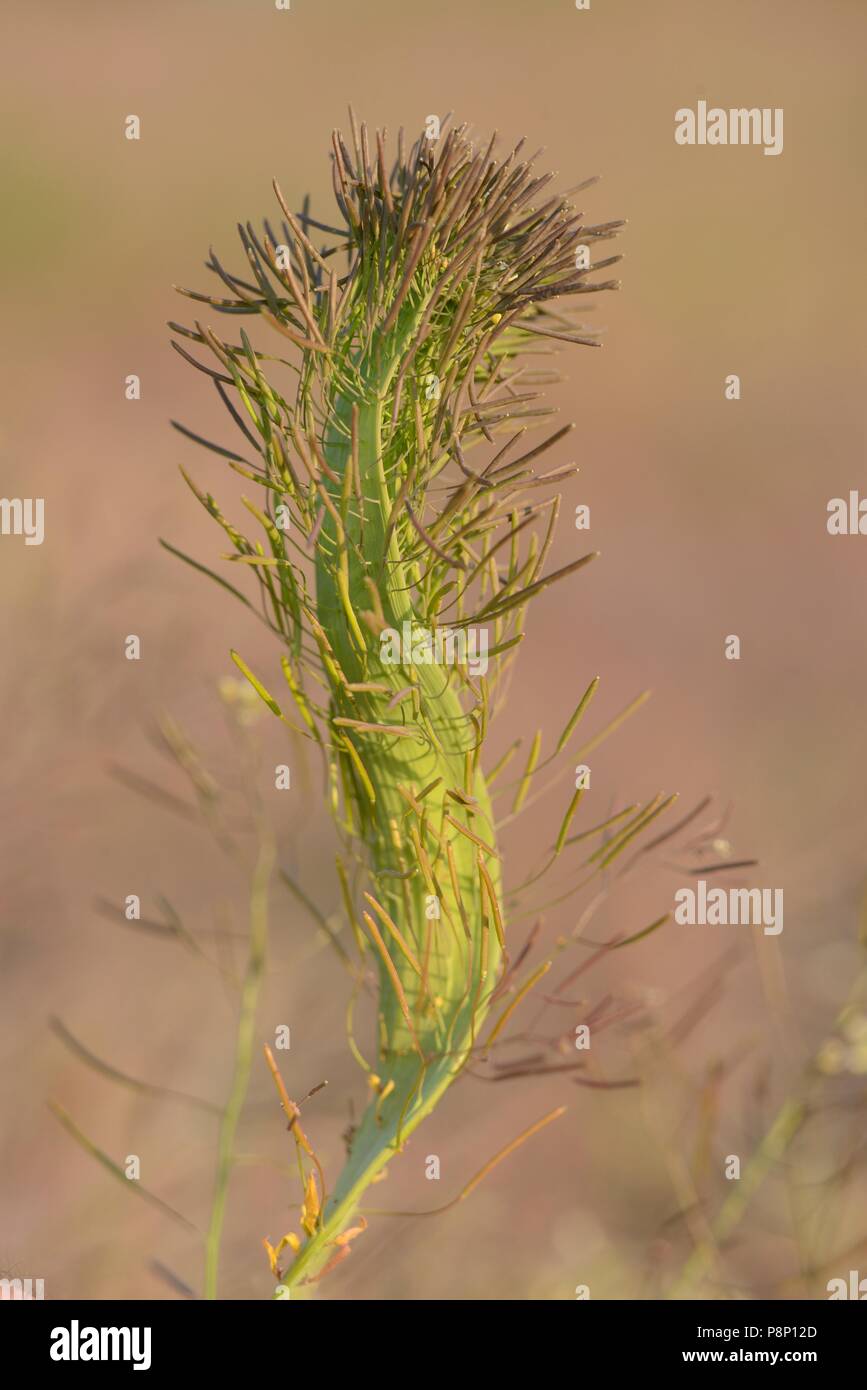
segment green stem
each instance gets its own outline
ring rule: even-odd
[[[353,1139],[350,1156],[315,1232],[288,1269],[282,1287],[306,1293],[339,1249],[334,1240],[346,1227],[367,1188],[442,1097],[468,1057],[488,1008],[489,985],[500,962],[500,945],[492,922],[487,921],[479,883],[477,843],[459,832],[452,846],[455,882],[441,857],[435,868],[443,921],[428,937],[425,905],[430,886],[420,871],[407,883],[393,840],[407,813],[399,787],[429,787],[424,809],[432,827],[445,827],[445,815],[462,813],[447,799],[450,788],[463,787],[476,733],[452,681],[435,666],[421,664],[413,671],[425,726],[417,739],[368,737],[361,748],[375,793],[373,805],[358,797],[358,831],[384,908],[401,924],[427,967],[424,987],[398,957],[395,965],[413,1021],[407,1020],[387,972],[379,961],[381,1040],[378,1061],[379,1085]],[[324,432],[323,445],[334,480],[330,485],[332,502],[338,510],[350,457],[349,441],[354,411],[361,491],[368,502],[363,528],[348,515],[340,527],[331,513],[325,519],[317,552],[316,583],[317,616],[349,681],[375,682],[397,691],[406,678],[382,660],[375,640],[361,657],[352,639],[346,604],[358,615],[371,607],[367,578],[374,576],[387,623],[397,629],[417,621],[395,527],[385,548],[386,531],[397,491],[400,460],[383,441],[389,388],[404,347],[381,355],[375,344],[361,368],[364,386],[355,397],[337,397],[330,403],[335,424]],[[481,770],[472,771],[473,825],[487,844],[496,839],[493,813]],[[414,308],[400,325],[402,340],[411,334],[422,307]],[[495,854],[486,868],[495,892],[500,893],[499,863]],[[354,717],[358,707],[348,703],[344,711]],[[374,707],[368,715],[376,723],[381,712]],[[469,918],[466,939],[460,922]],[[337,581],[342,564],[343,592]]]
[[[204,1285],[204,1297],[209,1300],[216,1299],[220,1246],[230,1179],[235,1160],[234,1148],[236,1132],[247,1094],[252,1063],[256,1017],[264,971],[268,924],[268,886],[275,856],[273,844],[266,837],[261,843],[252,881],[250,903],[250,948],[241,995],[232,1083],[228,1099],[221,1119],[214,1195],[206,1242]]]
[[[718,1248],[729,1240],[745,1215],[750,1204],[772,1169],[778,1164],[799,1131],[806,1117],[806,1106],[801,1100],[789,1099],[782,1106],[737,1185],[723,1204],[711,1231],[714,1240],[700,1243],[686,1262],[678,1278],[665,1297],[672,1300],[686,1298],[693,1287],[697,1285],[707,1276],[716,1260]]]
[[[407,1106],[407,1096],[418,1082],[419,1062],[416,1057],[405,1057],[392,1067],[391,1074],[398,1077],[399,1084],[389,1100],[377,1110],[374,1105],[369,1108],[354,1139],[351,1156],[340,1177],[337,1188],[329,1202],[323,1225],[305,1245],[284,1278],[283,1286],[297,1288],[313,1281],[337,1250],[333,1242],[352,1217],[366,1189],[418,1126],[435,1107],[460,1068],[462,1059],[453,1057],[428,1066],[418,1093]]]

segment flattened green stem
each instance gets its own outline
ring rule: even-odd
[[[436,1106],[460,1068],[461,1057],[453,1056],[428,1065],[423,1081],[419,1083],[421,1065],[417,1056],[399,1058],[389,1071],[397,1087],[379,1108],[374,1103],[369,1107],[353,1140],[352,1152],[327,1207],[323,1226],[305,1245],[283,1279],[284,1286],[303,1290],[308,1281],[312,1282],[338,1250],[334,1242],[356,1211],[365,1191],[417,1127]],[[416,1094],[407,1108],[407,1098],[414,1090]]]
[[[283,1281],[288,1288],[306,1290],[340,1248],[333,1243],[352,1217],[369,1185],[436,1105],[467,1059],[488,1008],[489,981],[495,974],[502,952],[492,923],[486,921],[478,868],[479,846],[465,834],[450,835],[454,875],[440,858],[436,879],[443,915],[431,935],[425,909],[431,886],[423,873],[391,889],[381,871],[400,869],[393,828],[402,825],[408,808],[398,788],[436,786],[423,803],[432,826],[441,828],[448,812],[453,826],[464,813],[447,796],[448,789],[463,786],[474,733],[452,682],[440,667],[420,665],[413,672],[431,736],[418,724],[418,738],[395,738],[371,733],[361,742],[364,761],[375,795],[375,803],[360,812],[369,858],[385,907],[426,963],[427,977],[424,985],[399,953],[393,960],[414,1013],[412,1030],[400,1009],[394,988],[380,962],[381,1013],[386,1037],[377,1065],[378,1086],[353,1139],[350,1156],[324,1214],[322,1226],[301,1250]],[[396,627],[415,621],[396,534],[392,531],[386,553],[385,536],[396,490],[382,443],[385,392],[394,365],[371,371],[363,399],[335,401],[334,417],[339,423],[323,441],[329,467],[337,481],[329,485],[336,510],[346,469],[351,466],[350,429],[355,405],[360,485],[366,501],[364,530],[345,519],[343,546],[343,593],[338,582],[341,539],[337,519],[328,515],[317,559],[317,616],[349,681],[377,682],[397,688],[403,677],[380,660],[377,641],[368,639],[363,663],[353,641],[354,626],[346,610],[347,596],[356,616],[371,607],[366,575],[381,576],[377,584],[385,620]],[[477,769],[472,782],[474,832],[493,846],[495,824],[484,778]],[[494,891],[500,892],[499,863],[492,854],[485,868]],[[385,696],[375,722],[390,722]],[[464,917],[468,918],[469,942],[459,926]]]
[[[371,367],[361,401],[336,400],[333,415],[339,423],[323,440],[329,468],[338,480],[330,485],[335,505],[342,492],[344,471],[351,466],[349,436],[354,405],[357,409],[360,485],[365,498],[376,499],[366,511],[364,531],[346,521],[344,551],[348,576],[342,596],[331,558],[340,547],[339,528],[333,516],[326,518],[318,554],[316,584],[318,617],[349,680],[373,681],[398,688],[398,669],[381,664],[375,639],[367,643],[366,669],[354,645],[345,605],[346,595],[356,616],[372,607],[366,574],[383,574],[379,587],[384,616],[396,629],[416,619],[405,583],[396,534],[392,533],[384,566],[385,534],[394,499],[382,441],[384,391],[394,366]],[[440,783],[425,802],[432,826],[439,826],[446,811],[457,809],[447,798],[448,788],[463,787],[466,755],[472,746],[473,732],[449,675],[437,666],[419,665],[413,669],[421,701],[429,715],[432,738],[421,727],[417,738],[364,737],[359,752],[375,793],[375,804],[361,812],[372,867],[400,872],[392,829],[403,822],[407,806],[398,788]],[[426,1055],[445,1050],[454,1031],[454,1016],[468,990],[467,947],[456,943],[443,921],[435,934],[429,962],[429,992],[442,1000],[441,1019],[416,1024]],[[471,840],[458,833],[453,846],[459,893],[465,907],[476,905],[471,933],[475,958],[470,993],[479,993],[482,934],[482,908],[476,867],[477,851]],[[405,893],[395,886],[384,905],[398,923],[406,925],[419,952],[425,949],[425,905],[431,889],[418,875]],[[381,973],[386,1030],[394,1052],[409,1051],[414,1041],[388,982]],[[492,811],[482,773],[476,772],[472,785],[477,832],[490,843],[495,838]],[[445,919],[460,922],[461,909],[447,874],[437,876]],[[492,972],[499,962],[499,947],[492,933],[488,946],[487,967]],[[393,721],[385,696],[375,722]],[[488,869],[499,893],[498,863],[492,856]],[[414,980],[403,980],[408,995],[417,996]],[[405,924],[409,896],[412,920]]]

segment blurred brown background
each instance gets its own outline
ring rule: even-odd
[[[427,114],[449,112],[509,144],[523,133],[567,186],[600,172],[604,182],[581,197],[591,221],[626,216],[622,293],[598,299],[605,351],[569,350],[554,400],[578,428],[550,462],[580,462],[552,563],[566,563],[588,539],[569,528],[573,504],[588,502],[599,562],[538,602],[497,746],[539,723],[555,737],[592,674],[602,675],[594,728],[647,686],[654,700],[591,758],[594,803],[601,809],[677,789],[684,812],[708,791],[733,810],[723,832],[735,856],[761,860],[747,881],[785,889],[783,936],[669,926],[584,980],[590,1002],[608,991],[643,1000],[658,1019],[679,1018],[733,945],[721,995],[681,1048],[660,1056],[643,1033],[602,1034],[593,1062],[601,1078],[628,1074],[642,1051],[646,1090],[581,1090],[564,1078],[457,1087],[369,1201],[398,1210],[446,1202],[487,1158],[547,1108],[568,1102],[570,1111],[447,1216],[417,1223],[379,1218],[326,1289],[333,1298],[570,1298],[580,1282],[596,1297],[652,1297],[690,1248],[671,1174],[693,1161],[702,1088],[717,1061],[729,1067],[716,1094],[709,1169],[698,1185],[711,1214],[724,1196],[723,1156],[748,1153],[831,1023],[858,966],[857,917],[867,866],[863,626],[867,541],[826,535],[826,502],[867,484],[863,455],[865,11],[860,0],[596,1],[583,13],[567,0],[407,3],[294,0],[287,14],[267,0],[5,4],[3,17],[1,269],[5,310],[0,492],[46,498],[46,543],[0,538],[3,766],[0,1069],[0,1273],[45,1278],[47,1297],[174,1298],[150,1264],[157,1259],[198,1290],[202,1263],[197,1238],[136,1199],[68,1139],[45,1105],[54,1096],[113,1159],[140,1154],[143,1184],[204,1228],[213,1184],[215,1126],[210,1116],[114,1086],[66,1053],[47,1025],[54,1013],[94,1052],[130,1075],[221,1102],[228,1088],[236,1001],[212,965],[97,915],[93,900],[140,893],[146,917],[162,893],[193,931],[245,928],[245,884],[208,838],[117,783],[116,763],[183,795],[185,787],[146,736],[159,713],[170,710],[229,783],[239,775],[215,688],[234,645],[265,675],[276,658],[242,608],[156,547],[160,534],[218,569],[221,539],[177,475],[181,462],[236,515],[242,483],[168,428],[169,417],[232,443],[206,382],[169,350],[166,318],[191,319],[172,282],[207,290],[207,246],[237,267],[236,221],[273,215],[272,176],[296,206],[309,190],[315,214],[330,218],[329,137],[351,102],[368,124],[419,131]],[[295,1095],[328,1077],[306,1120],[334,1173],[351,1096],[358,1112],[365,1090],[342,1033],[348,983],[300,908],[274,890],[271,971],[260,1031],[291,1024],[286,1080]],[[233,1181],[220,1282],[224,1297],[268,1297],[273,1283],[259,1241],[291,1229],[297,1192],[265,1069],[257,1063],[239,1148],[250,1157]],[[770,1288],[860,1234],[852,1217],[866,1190],[860,1176],[834,1194],[836,1224],[796,1248],[781,1185],[768,1187],[727,1257],[725,1279],[746,1291]],[[281,860],[328,913],[337,910],[332,835],[316,775],[279,806]],[[675,145],[674,110],[708,104],[785,108],[785,152]],[[593,937],[638,930],[666,910],[684,878],[658,862],[629,876],[593,921]],[[563,799],[555,797],[504,839],[511,882],[524,878],[556,831]],[[820,1187],[831,1171],[841,1118],[831,1106],[805,1160]],[[571,928],[587,900],[546,916],[548,937]],[[265,766],[274,764],[280,731],[261,723]],[[424,1181],[425,1154],[441,1155],[442,1183]],[[142,636],[142,661],[124,660],[126,634]],[[142,400],[124,400],[126,374],[141,376]],[[742,400],[724,400],[726,374],[741,376]],[[129,113],[142,119],[139,143],[122,134]],[[743,642],[739,663],[722,654],[729,633]]]

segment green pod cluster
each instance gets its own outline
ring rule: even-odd
[[[340,879],[360,977],[377,979],[377,1054],[366,1064],[372,1100],[354,1135],[346,1166],[282,1282],[298,1288],[318,1277],[367,1185],[402,1145],[472,1056],[506,959],[506,924],[495,822],[483,767],[484,744],[522,638],[527,605],[538,592],[593,558],[584,555],[560,571],[544,572],[560,499],[551,490],[574,466],[538,473],[537,459],[566,433],[560,428],[530,447],[523,433],[549,416],[539,389],[554,378],[547,356],[567,341],[597,346],[597,337],[576,326],[562,300],[617,284],[590,278],[619,257],[590,263],[588,249],[616,234],[619,223],[589,225],[567,195],[551,196],[519,145],[502,160],[471,142],[464,126],[405,148],[402,131],[393,165],[387,169],[385,132],[370,135],[352,119],[350,147],[334,132],[332,162],[338,226],[290,210],[275,183],[283,218],[278,229],[239,227],[246,260],[244,274],[228,273],[212,251],[209,266],[222,283],[218,296],[181,291],[231,318],[257,317],[268,340],[229,342],[204,323],[174,327],[182,338],[210,348],[215,365],[201,363],[178,340],[176,348],[212,379],[241,433],[238,451],[201,440],[262,489],[259,500],[242,499],[263,533],[252,541],[227,522],[212,496],[189,484],[229,538],[233,563],[249,567],[260,587],[260,615],[279,643],[289,697],[277,698],[236,658],[271,710],[320,749],[335,819],[343,839]],[[483,633],[487,660],[473,668],[465,653]],[[453,656],[445,663],[429,656],[445,633]],[[467,463],[474,448],[489,455],[482,465]],[[411,637],[394,656],[394,634]],[[219,580],[249,606],[242,590]]]

